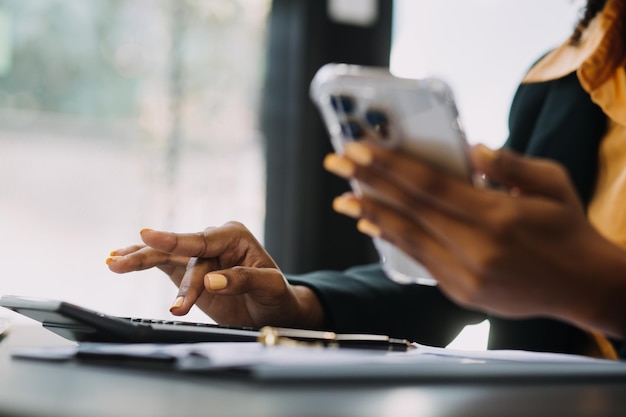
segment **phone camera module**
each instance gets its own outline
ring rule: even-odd
[[[385,113],[377,110],[368,110],[365,115],[365,119],[368,125],[384,139],[389,139],[389,120]]]
[[[345,95],[332,95],[330,98],[331,104],[334,110],[341,113],[346,114],[352,114],[355,109],[355,102],[353,98],[349,96]]]
[[[340,125],[342,134],[346,137],[353,139],[359,139],[363,137],[364,131],[361,125],[356,121],[352,120],[348,120],[341,123]]]

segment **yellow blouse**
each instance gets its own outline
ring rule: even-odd
[[[607,116],[607,130],[600,145],[599,154],[599,171],[594,193],[588,208],[588,216],[590,221],[603,236],[626,248],[626,46],[622,32],[622,28],[625,23],[626,2],[622,0],[608,0],[604,9],[591,23],[583,35],[579,45],[572,45],[566,42],[551,52],[529,71],[522,82],[526,83],[541,82],[559,78],[575,71],[582,86],[590,95],[591,99],[600,107]]]
[[[584,33],[578,45],[571,45],[569,40],[548,54],[530,70],[524,79],[523,83],[543,82],[563,77],[575,71],[582,87],[607,116],[607,130],[600,144],[598,176],[593,196],[588,208],[588,218],[595,228],[608,239],[626,248],[626,45],[624,41],[623,26],[625,21],[626,1],[620,0],[608,0],[603,10],[591,23]],[[598,350],[587,354],[608,358],[617,359],[617,354],[608,340],[603,336],[595,332],[589,332]]]

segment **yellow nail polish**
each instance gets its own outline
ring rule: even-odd
[[[476,149],[482,159],[489,162],[494,160],[496,158],[497,154],[496,150],[491,149],[484,145],[480,144],[478,144],[477,146],[476,144]]]
[[[374,237],[380,237],[382,234],[382,230],[378,226],[371,222],[365,219],[360,219],[357,224],[357,229],[361,232],[369,236]]]
[[[373,160],[373,155],[371,149],[358,142],[350,142],[345,145],[344,149],[345,155],[360,165],[367,166],[371,164]]]
[[[152,231],[152,229],[148,228],[142,228],[140,231],[140,235],[144,233],[145,232]]]
[[[339,213],[355,218],[359,217],[361,214],[361,207],[359,201],[353,198],[348,198],[343,196],[339,196],[334,199],[332,205],[334,210]]]
[[[330,172],[335,174],[343,178],[351,178],[354,174],[355,168],[353,164],[348,160],[335,154],[330,154],[325,157],[323,164],[324,168]]]
[[[206,279],[208,280],[209,288],[212,290],[219,290],[224,289],[227,285],[227,280],[225,276],[221,274],[216,274],[210,273],[206,275]]]
[[[178,296],[172,304],[170,308],[170,310],[177,308],[179,308],[183,305],[184,301],[184,297],[182,296]]]
[[[105,262],[106,262],[107,265],[114,261],[115,261],[125,258],[122,256],[111,256],[107,258]]]

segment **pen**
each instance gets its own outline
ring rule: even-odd
[[[265,346],[303,346],[333,348],[346,348],[393,351],[405,351],[416,348],[411,343],[404,339],[393,338],[383,335],[361,334],[339,334],[334,332],[296,329],[266,326],[260,329],[259,334],[258,341]]]

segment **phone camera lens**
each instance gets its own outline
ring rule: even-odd
[[[356,139],[363,137],[364,131],[360,124],[356,121],[352,120],[347,120],[349,121],[342,122],[340,126],[341,126],[341,131],[344,136],[349,138]]]
[[[365,115],[365,119],[369,126],[380,135],[383,139],[387,139],[389,136],[389,120],[387,116],[383,113],[379,111],[375,110],[368,110]]]
[[[352,114],[355,109],[355,103],[353,98],[349,96],[345,95],[332,95],[330,98],[331,104],[333,108],[336,112],[340,112],[346,114]]]

